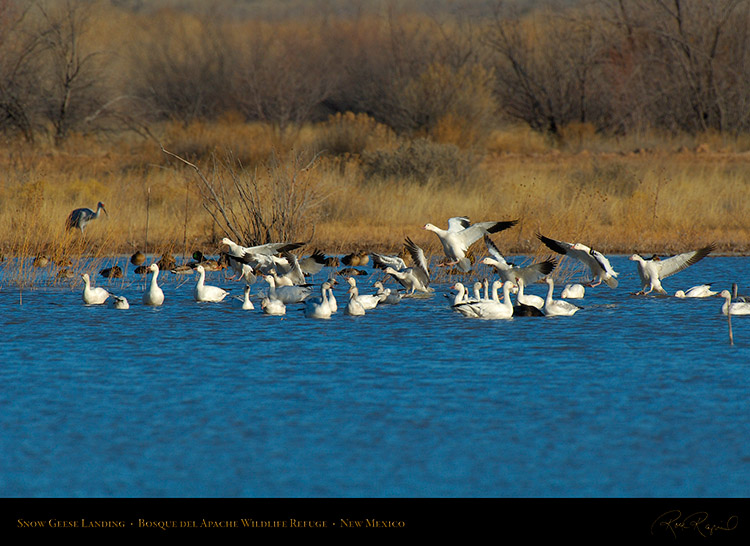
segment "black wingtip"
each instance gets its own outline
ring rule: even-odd
[[[497,222],[486,230],[490,233],[496,233],[510,228],[516,225],[519,221],[517,218],[516,220],[504,221]]]
[[[565,254],[567,253],[566,249],[562,246],[556,241],[547,237],[543,236],[541,233],[537,232],[536,235],[537,238],[550,249],[557,253],[561,254]]]

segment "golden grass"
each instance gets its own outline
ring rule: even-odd
[[[526,130],[516,128],[496,133],[486,144],[487,152],[474,178],[450,183],[438,178],[418,181],[407,177],[365,177],[361,158],[355,154],[323,158],[309,176],[324,197],[308,252],[316,247],[330,254],[364,250],[399,252],[407,235],[431,253],[441,252],[436,236],[420,229],[427,221],[444,226],[450,216],[465,215],[476,221],[519,219],[519,226],[492,237],[506,254],[545,253],[534,235],[538,231],[557,239],[580,240],[609,253],[679,252],[714,242],[722,253],[750,253],[750,164],[743,140],[728,141],[713,134],[663,141],[663,148],[638,147],[633,139],[617,152],[617,142],[578,131],[573,153]],[[10,142],[0,150],[0,167],[4,173],[0,193],[0,250],[5,258],[27,258],[15,273],[20,282],[33,282],[34,273],[29,259],[39,254],[72,261],[74,269],[82,258],[97,259],[104,265],[109,256],[129,254],[138,249],[157,254],[168,252],[189,257],[196,248],[207,254],[218,253],[222,234],[202,207],[194,172],[163,154],[155,143],[124,138],[112,142],[77,136],[58,149]],[[280,142],[269,144],[268,129],[227,119],[213,125],[165,126],[157,133],[167,148],[192,154],[210,176],[210,152],[233,151],[235,145],[250,164],[261,165],[271,153],[292,152],[330,138],[330,124],[300,128],[287,150],[279,150]],[[64,220],[72,209],[84,206],[94,209],[98,201],[104,202],[110,214],[90,224],[85,237],[64,230]],[[394,147],[390,136],[382,146]],[[649,144],[659,141],[650,135]]]

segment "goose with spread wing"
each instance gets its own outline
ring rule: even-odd
[[[408,236],[405,240],[405,247],[411,256],[414,263],[413,267],[398,271],[391,267],[386,267],[385,272],[389,274],[404,287],[409,295],[413,295],[415,291],[426,293],[431,293],[435,290],[429,286],[430,282],[430,274],[426,258],[423,249],[414,243]]]
[[[703,284],[694,286],[686,290],[677,290],[675,293],[675,297],[680,298],[702,298],[711,297],[719,294],[719,292],[711,290],[711,284]]]
[[[453,217],[448,220],[448,229],[444,230],[430,223],[424,225],[423,229],[434,232],[438,237],[443,247],[444,253],[448,260],[440,265],[450,266],[454,265],[463,272],[468,272],[471,267],[471,260],[466,257],[466,253],[471,245],[487,234],[500,232],[517,224],[518,220],[506,221],[491,221],[472,224],[467,217]]]
[[[573,243],[556,240],[546,237],[537,232],[537,238],[550,249],[557,253],[568,256],[579,261],[590,269],[592,277],[597,281],[590,284],[591,288],[597,286],[604,282],[611,288],[616,288],[618,285],[617,277],[618,273],[614,271],[609,261],[602,253],[587,246],[581,243]]]
[[[637,254],[633,254],[629,259],[636,262],[637,268],[641,283],[641,290],[636,293],[646,295],[654,291],[660,294],[667,294],[661,283],[662,279],[675,274],[698,262],[710,254],[715,248],[715,244],[710,244],[697,250],[681,253],[665,259],[655,256],[649,259],[645,259]]]
[[[497,247],[489,236],[485,235],[484,240],[490,256],[483,259],[481,263],[492,266],[503,281],[509,281],[514,282],[518,278],[522,279],[527,285],[531,284],[540,280],[551,273],[557,264],[556,260],[550,259],[523,267],[517,266],[512,263],[507,262]]]

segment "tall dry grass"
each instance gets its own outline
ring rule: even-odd
[[[502,250],[509,254],[544,252],[535,237],[537,230],[554,238],[583,241],[608,253],[678,252],[716,241],[719,252],[750,252],[750,169],[746,140],[707,135],[662,139],[654,135],[622,142],[578,131],[570,144],[548,141],[529,131],[516,128],[494,133],[480,149],[447,152],[436,142],[427,163],[407,162],[399,156],[411,143],[383,131],[379,138],[364,138],[361,128],[370,122],[351,116],[354,127],[341,127],[342,135],[357,135],[358,141],[349,149],[335,132],[343,121],[301,127],[291,142],[270,142],[265,128],[226,118],[212,125],[165,125],[152,131],[165,148],[182,152],[208,170],[212,153],[237,149],[249,169],[268,164],[269,157],[292,157],[301,150],[316,153],[335,143],[335,153],[324,154],[306,181],[320,198],[315,210],[316,224],[308,248],[317,247],[331,254],[362,250],[398,252],[407,235],[431,253],[441,252],[436,236],[420,229],[427,221],[444,226],[450,216],[465,215],[474,220],[520,219],[519,226],[493,237]],[[104,266],[113,255],[128,255],[137,249],[156,255],[166,252],[187,257],[197,248],[207,254],[218,253],[223,232],[203,207],[194,172],[165,155],[155,142],[123,136],[116,139],[71,138],[60,148],[9,142],[0,150],[0,247],[6,261],[17,256],[26,260],[14,266],[18,281],[33,283],[36,274],[30,260],[43,253],[55,261],[70,261],[72,267],[98,258]],[[99,200],[105,203],[109,213],[88,226],[85,237],[64,230],[65,218],[76,207],[94,208]],[[380,154],[389,161],[405,163],[404,169],[376,168],[367,154]],[[462,170],[446,162],[466,161]]]

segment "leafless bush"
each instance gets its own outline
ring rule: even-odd
[[[198,184],[204,209],[210,214],[218,228],[240,244],[252,245],[283,241],[310,240],[313,236],[318,215],[325,197],[313,172],[318,156],[305,158],[302,153],[285,160],[274,158],[262,167],[246,169],[229,154],[222,161],[215,157],[211,173],[207,175],[196,165],[170,152],[162,150],[167,154],[193,169],[198,177]]]

